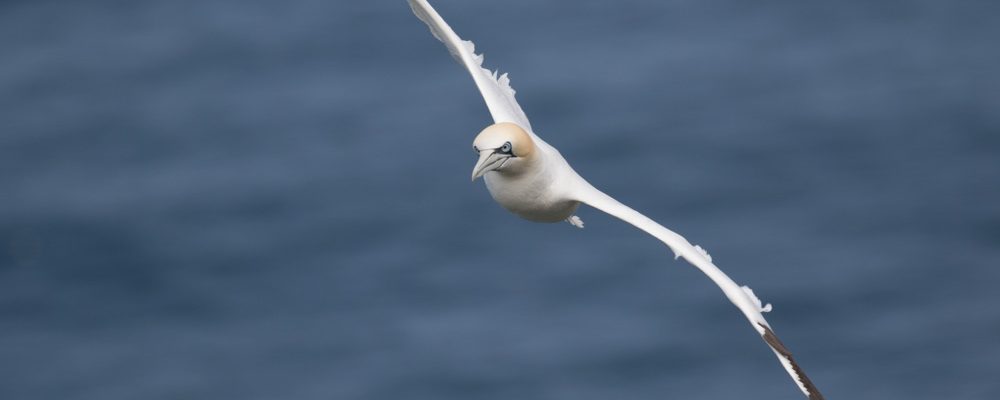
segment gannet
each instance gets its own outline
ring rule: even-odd
[[[824,398],[793,358],[791,352],[779,340],[762,314],[771,310],[771,304],[764,305],[749,287],[739,285],[713,264],[711,256],[702,247],[689,243],[686,239],[597,189],[577,173],[557,150],[535,134],[525,114],[517,102],[507,74],[498,75],[482,67],[483,55],[475,53],[474,43],[460,38],[426,0],[408,0],[415,15],[429,26],[432,34],[445,45],[451,54],[471,74],[495,123],[481,131],[473,141],[473,150],[479,155],[471,176],[473,181],[482,176],[492,197],[505,209],[527,220],[541,222],[555,222],[566,221],[579,228],[583,227],[582,221],[574,214],[580,204],[585,204],[614,216],[642,230],[663,242],[673,251],[676,259],[682,257],[704,273],[721,288],[726,297],[739,309],[773,352],[800,390],[811,400]]]

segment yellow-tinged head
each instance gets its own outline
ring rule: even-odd
[[[515,123],[502,122],[487,127],[476,136],[472,147],[480,156],[478,161],[472,173],[473,180],[491,171],[507,174],[515,174],[521,172],[534,157],[536,153],[535,144],[530,135]]]

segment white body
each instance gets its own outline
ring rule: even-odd
[[[536,170],[517,176],[509,176],[500,171],[491,171],[482,176],[492,197],[507,210],[525,219],[537,222],[559,222],[570,218],[576,211],[580,203],[573,196],[574,185],[568,184],[582,179],[556,151],[549,155],[544,152],[538,156],[540,167]]]

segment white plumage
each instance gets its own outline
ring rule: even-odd
[[[516,101],[506,73],[500,76],[482,67],[483,56],[475,54],[475,45],[470,41],[463,41],[425,0],[408,0],[415,14],[428,25],[434,36],[445,44],[452,56],[466,68],[473,78],[495,122],[476,137],[474,147],[480,157],[473,171],[472,178],[483,177],[492,196],[501,206],[526,219],[542,222],[556,222],[564,220],[582,229],[583,223],[574,213],[579,204],[587,204],[629,223],[662,241],[674,252],[676,258],[682,257],[705,273],[743,314],[771,348],[801,391],[810,399],[822,399],[822,396],[796,363],[787,349],[777,338],[762,314],[771,310],[771,304],[764,305],[749,287],[737,284],[712,263],[712,259],[702,247],[694,246],[683,237],[619,202],[594,187],[574,171],[558,151],[535,134],[526,116]]]

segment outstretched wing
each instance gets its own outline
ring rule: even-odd
[[[407,0],[416,16],[426,24],[437,39],[444,43],[454,58],[468,70],[486,103],[490,113],[496,123],[509,122],[517,124],[530,134],[534,140],[545,143],[535,135],[525,114],[515,99],[515,92],[506,73],[498,76],[496,72],[492,72],[482,67],[483,59],[483,54],[475,54],[475,46],[473,42],[461,39],[426,0]]]
[[[778,339],[761,313],[771,311],[771,304],[763,305],[750,288],[746,286],[740,286],[713,264],[710,255],[703,249],[688,242],[685,238],[621,203],[585,182],[582,178],[574,193],[575,200],[582,202],[629,223],[662,241],[674,252],[676,258],[682,257],[703,272],[719,286],[727,297],[745,316],[770,347],[781,363],[803,393],[811,400],[821,400],[824,398],[792,357],[791,353]]]

